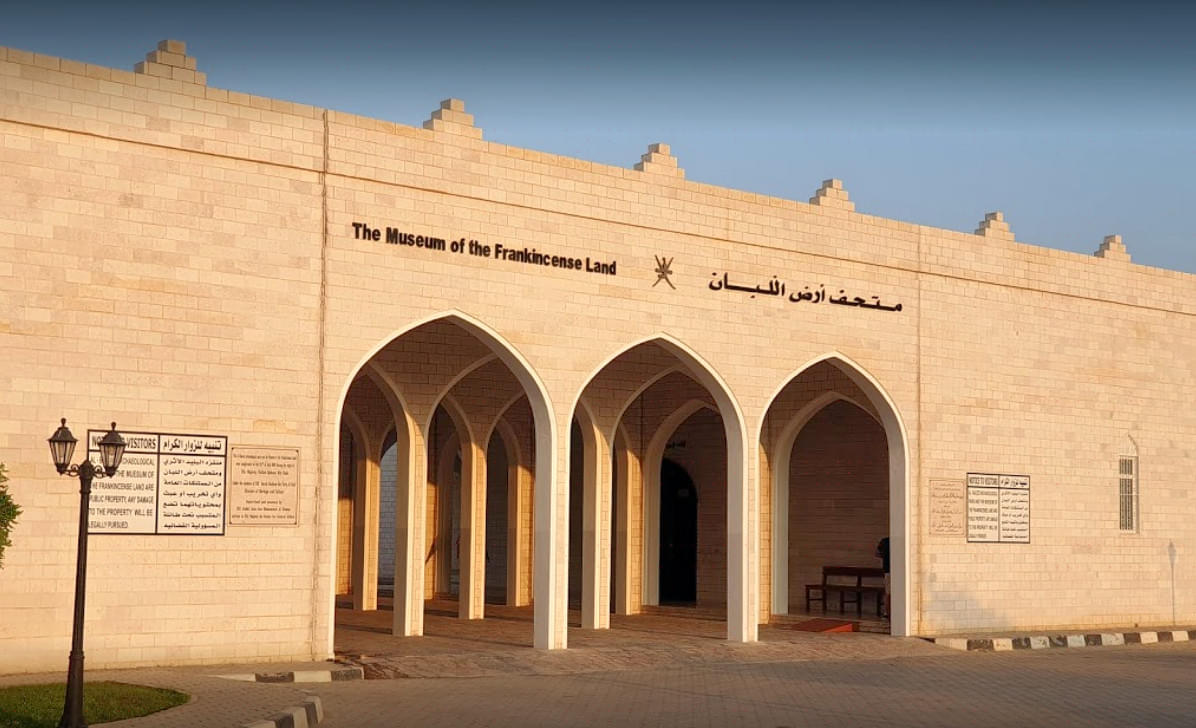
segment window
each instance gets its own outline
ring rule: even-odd
[[[1138,490],[1138,468],[1137,457],[1131,456],[1121,456],[1119,464],[1119,475],[1120,531],[1136,532],[1138,526],[1137,510]]]

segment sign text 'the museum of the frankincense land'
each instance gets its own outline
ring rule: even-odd
[[[492,260],[498,263],[513,263],[544,268],[574,270],[613,276],[617,274],[617,260],[601,261],[589,256],[579,257],[546,253],[534,248],[521,247],[517,248],[500,243],[487,244],[474,239],[461,238],[450,240],[430,235],[414,234],[391,227],[374,227],[362,222],[352,222],[353,239],[371,241],[417,248],[437,252],[445,252]]]

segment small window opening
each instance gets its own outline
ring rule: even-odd
[[[1119,472],[1120,531],[1135,532],[1138,527],[1138,465],[1136,457],[1124,456],[1120,457]]]

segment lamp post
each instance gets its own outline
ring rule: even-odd
[[[80,502],[73,628],[64,711],[58,726],[62,728],[87,728],[83,713],[83,638],[89,504],[92,479],[111,477],[117,472],[122,459],[126,444],[112,422],[111,429],[98,443],[102,465],[102,469],[91,462],[89,456],[76,466],[70,463],[77,441],[68,428],[64,417],[60,426],[48,440],[56,469],[60,475],[78,476],[80,483]]]

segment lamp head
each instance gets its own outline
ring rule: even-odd
[[[50,447],[54,464],[59,474],[65,473],[70,464],[77,441],[66,425],[66,419],[62,417],[60,426],[48,441]]]
[[[116,431],[115,422],[111,422],[111,430],[103,436],[98,444],[102,463],[106,476],[111,477],[116,473],[122,460],[124,451],[126,447],[126,443],[122,436]]]

